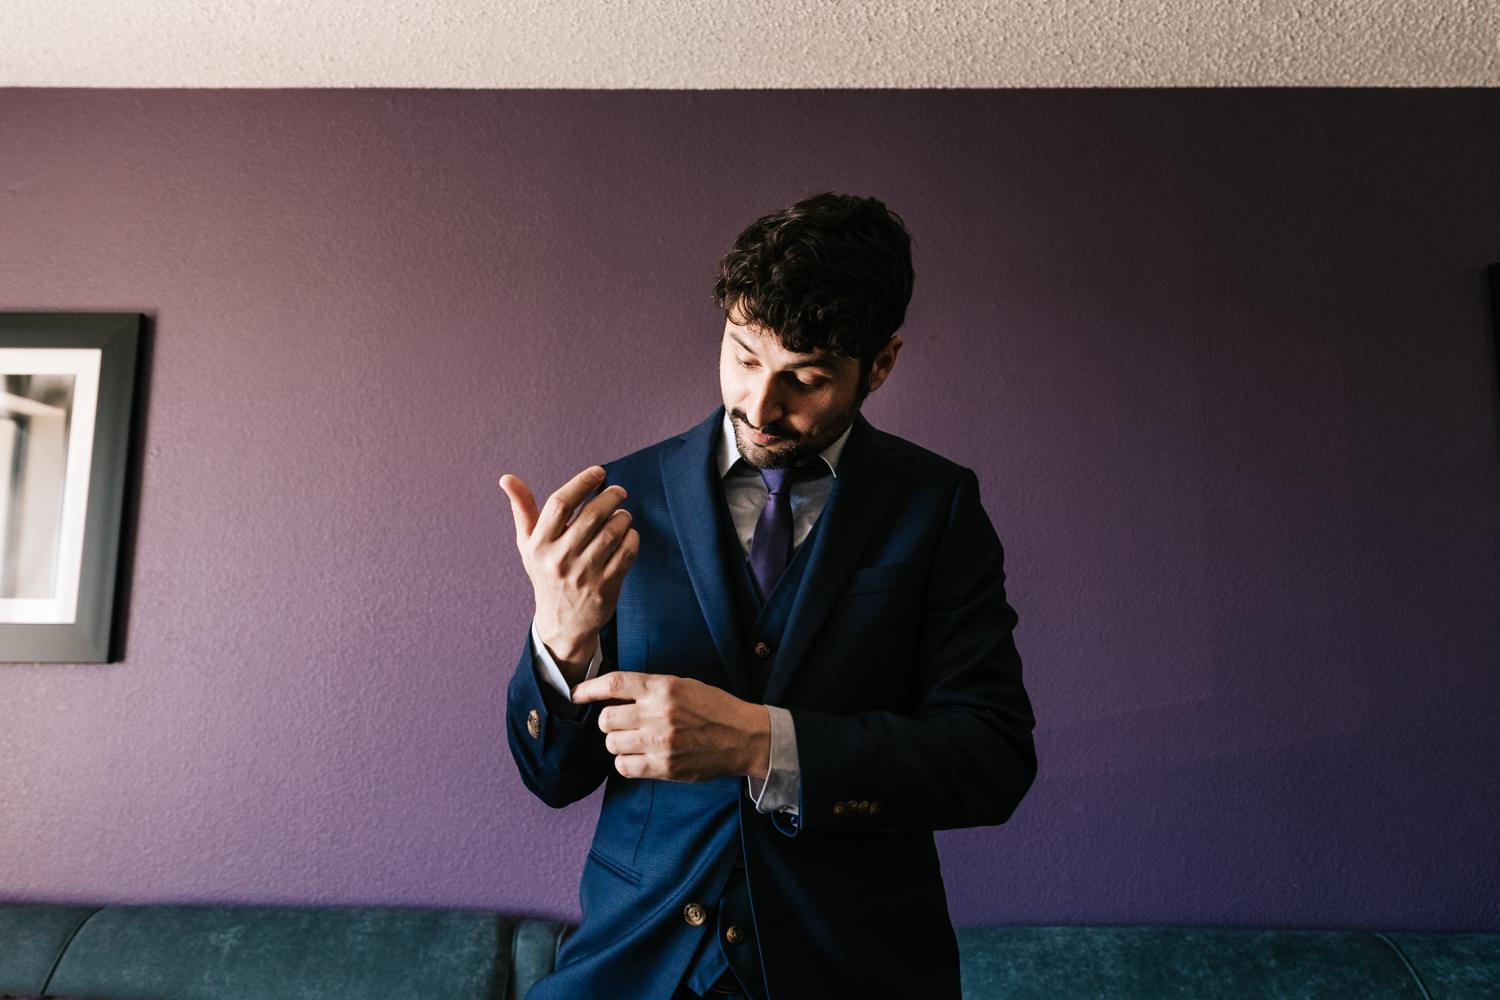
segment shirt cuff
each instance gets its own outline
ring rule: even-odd
[[[767,706],[770,718],[771,741],[768,776],[764,779],[747,776],[748,790],[758,812],[798,815],[800,811],[800,770],[793,721],[789,710],[774,706]]]
[[[531,627],[531,635],[533,654],[533,664],[540,679],[560,695],[565,702],[571,703],[571,691],[555,659],[540,638],[533,620]],[[587,680],[596,676],[602,663],[602,643],[596,641],[596,648],[583,680]]]

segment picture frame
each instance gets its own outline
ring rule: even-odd
[[[116,589],[142,315],[128,313],[0,312],[0,662],[95,663],[111,661]]]

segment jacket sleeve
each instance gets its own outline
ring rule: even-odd
[[[598,715],[604,704],[595,702],[585,707],[574,706],[538,677],[531,629],[507,692],[507,740],[524,785],[545,803],[558,809],[592,793],[614,769],[613,757],[604,746],[604,733],[598,728]],[[612,619],[600,633],[603,660],[600,673],[616,669],[615,627]]]
[[[1012,635],[1018,617],[1005,596],[1002,546],[980,502],[977,477],[965,468],[957,485],[926,587],[912,597],[924,601],[918,656],[919,697],[911,715],[879,710],[848,715],[792,708],[802,779],[802,801],[798,817],[776,816],[773,822],[785,834],[857,829],[915,831],[999,824],[1008,820],[1035,778],[1037,764],[1032,737],[1035,717],[1022,683],[1020,659]]]

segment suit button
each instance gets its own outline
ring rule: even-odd
[[[541,721],[539,712],[535,709],[528,711],[527,720],[527,729],[530,736],[534,739],[540,738],[541,732]]]
[[[835,818],[843,818],[846,814],[848,810],[847,803],[841,802],[833,804],[832,811]]]
[[[753,652],[756,657],[761,658],[765,658],[769,656],[771,652],[771,648],[765,641],[757,641],[753,647]]]
[[[739,943],[743,939],[744,934],[739,927],[732,925],[725,931],[725,938],[731,944]]]
[[[705,909],[698,903],[694,902],[686,905],[683,912],[684,920],[691,926],[700,926],[705,922],[707,917]]]

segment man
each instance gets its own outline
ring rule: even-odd
[[[719,267],[713,292],[725,315],[719,370],[724,406],[690,431],[573,477],[540,508],[517,476],[502,476],[537,606],[530,635],[508,692],[508,741],[526,786],[556,808],[606,786],[581,885],[582,924],[560,949],[557,970],[534,987],[531,999],[687,1000],[697,996],[958,998],[958,958],[932,831],[1005,822],[1035,777],[1032,715],[1012,634],[1017,617],[1005,599],[1002,546],[981,506],[975,473],[868,424],[859,407],[892,374],[913,281],[909,234],[879,200],[824,193],[759,219],[743,232]]]

